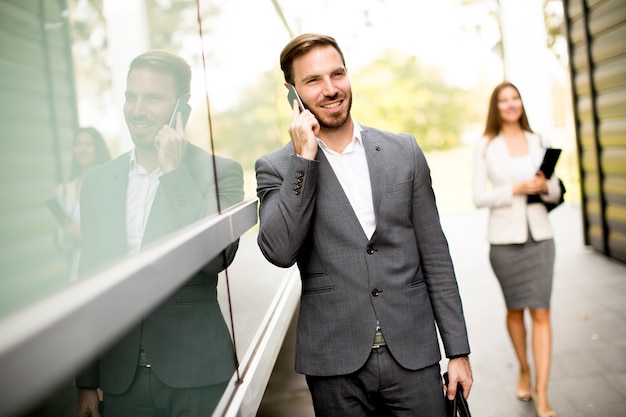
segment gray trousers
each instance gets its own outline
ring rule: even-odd
[[[149,367],[139,367],[134,380],[128,391],[120,395],[109,394],[105,392],[103,406],[103,417],[182,417],[211,416],[226,387],[227,383],[195,388],[173,388],[162,383],[154,374]]]
[[[408,370],[400,366],[392,356],[387,347],[383,346],[377,349],[373,349],[367,362],[362,368],[353,374],[327,377],[306,376],[306,380],[311,393],[316,417],[388,417],[446,417],[446,406],[443,389],[443,385],[439,363],[416,371]]]

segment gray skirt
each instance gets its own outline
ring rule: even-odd
[[[490,260],[492,268],[500,284],[504,297],[507,309],[549,309],[552,286],[555,255],[554,239],[534,241],[530,236],[528,241],[524,244],[490,245]]]

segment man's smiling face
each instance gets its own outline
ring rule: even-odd
[[[124,116],[135,146],[142,148],[154,147],[154,139],[161,128],[169,122],[177,100],[174,79],[172,75],[143,68],[132,69],[128,76],[124,107]]]
[[[293,60],[293,69],[295,86],[301,97],[305,106],[313,113],[323,129],[334,129],[343,126],[349,118],[352,101],[351,86],[346,69],[339,53],[333,46],[322,46],[314,48],[305,54]]]

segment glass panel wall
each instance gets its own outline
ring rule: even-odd
[[[192,239],[184,235],[228,212],[230,207],[255,198],[254,160],[283,143],[289,109],[283,95],[274,52],[260,59],[258,43],[277,46],[289,39],[272,4],[241,1],[139,1],[133,2],[69,0],[17,2],[1,0],[0,37],[3,43],[1,92],[6,111],[0,119],[7,133],[2,145],[2,209],[0,321],[7,324],[27,310],[54,308],[50,300],[65,296],[106,298],[98,290],[131,278],[136,264],[144,275],[161,264],[158,253],[169,240]],[[136,308],[129,308],[116,337],[94,348],[91,358],[76,358],[74,368],[46,394],[34,392],[35,402],[21,408],[24,414],[61,410],[58,415],[76,415],[77,386],[98,389],[99,399],[126,391],[142,364],[168,387],[203,387],[204,416],[214,408],[229,381],[238,380],[238,367],[249,348],[286,272],[267,263],[257,248],[254,228],[189,272],[187,279],[168,283],[162,269],[155,272],[154,285],[128,286],[109,302],[114,317],[141,294],[154,292],[154,299]],[[68,345],[84,343],[109,319],[105,316],[86,318]],[[250,30],[249,9],[258,8],[270,30]],[[206,226],[217,229],[215,240],[206,241],[207,254],[223,241],[220,225]],[[2,376],[2,397],[11,395],[11,377]],[[182,255],[171,267],[179,274],[188,266]],[[193,262],[204,254],[197,244],[190,247]],[[245,223],[243,232],[254,225]]]
[[[257,247],[255,219],[250,220],[248,204],[240,217],[236,208],[255,199],[255,159],[287,143],[291,111],[278,61],[283,46],[294,36],[307,31],[333,35],[342,47],[353,86],[355,119],[385,130],[413,133],[429,155],[438,202],[443,209],[469,209],[470,142],[479,137],[490,91],[502,77],[502,61],[493,52],[499,41],[497,20],[488,20],[493,11],[473,3],[446,0],[419,7],[400,0],[322,1],[304,6],[302,2],[243,0],[0,0],[0,92],[3,105],[0,120],[4,135],[0,150],[0,356],[25,336],[18,329],[43,329],[64,312],[92,312],[70,320],[77,332],[31,363],[34,370],[79,345],[92,354],[69,359],[63,379],[43,390],[28,387],[34,398],[21,412],[59,410],[56,415],[76,416],[76,373],[85,388],[103,387],[111,396],[124,392],[143,365],[169,386],[210,387],[216,403],[223,391],[230,395],[246,374],[251,350],[255,350],[282,294],[299,291],[284,285],[289,271],[269,265]],[[0,372],[0,417],[4,416],[3,400],[15,396],[14,378]],[[455,149],[459,163],[444,163],[440,151]],[[189,104],[190,112],[175,110],[178,101]],[[116,330],[102,336],[103,328]]]

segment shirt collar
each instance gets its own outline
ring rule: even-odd
[[[362,138],[361,134],[362,128],[354,119],[353,121],[354,129],[353,136],[362,146]]]
[[[133,173],[134,172],[141,174],[146,174],[160,176],[162,173],[160,166],[151,173],[148,173],[143,166],[138,163],[136,153],[136,147],[133,147],[130,152],[129,167],[129,172]]]
[[[136,148],[134,147],[133,147],[130,153],[130,155],[129,166],[131,170],[138,165],[137,162],[136,152]]]
[[[361,126],[353,119],[352,118],[353,124],[353,135],[352,144],[356,143],[361,145],[363,147],[361,132],[363,130]],[[330,148],[324,143],[322,139],[318,138],[316,138],[318,142],[318,145],[324,150],[330,150]]]

